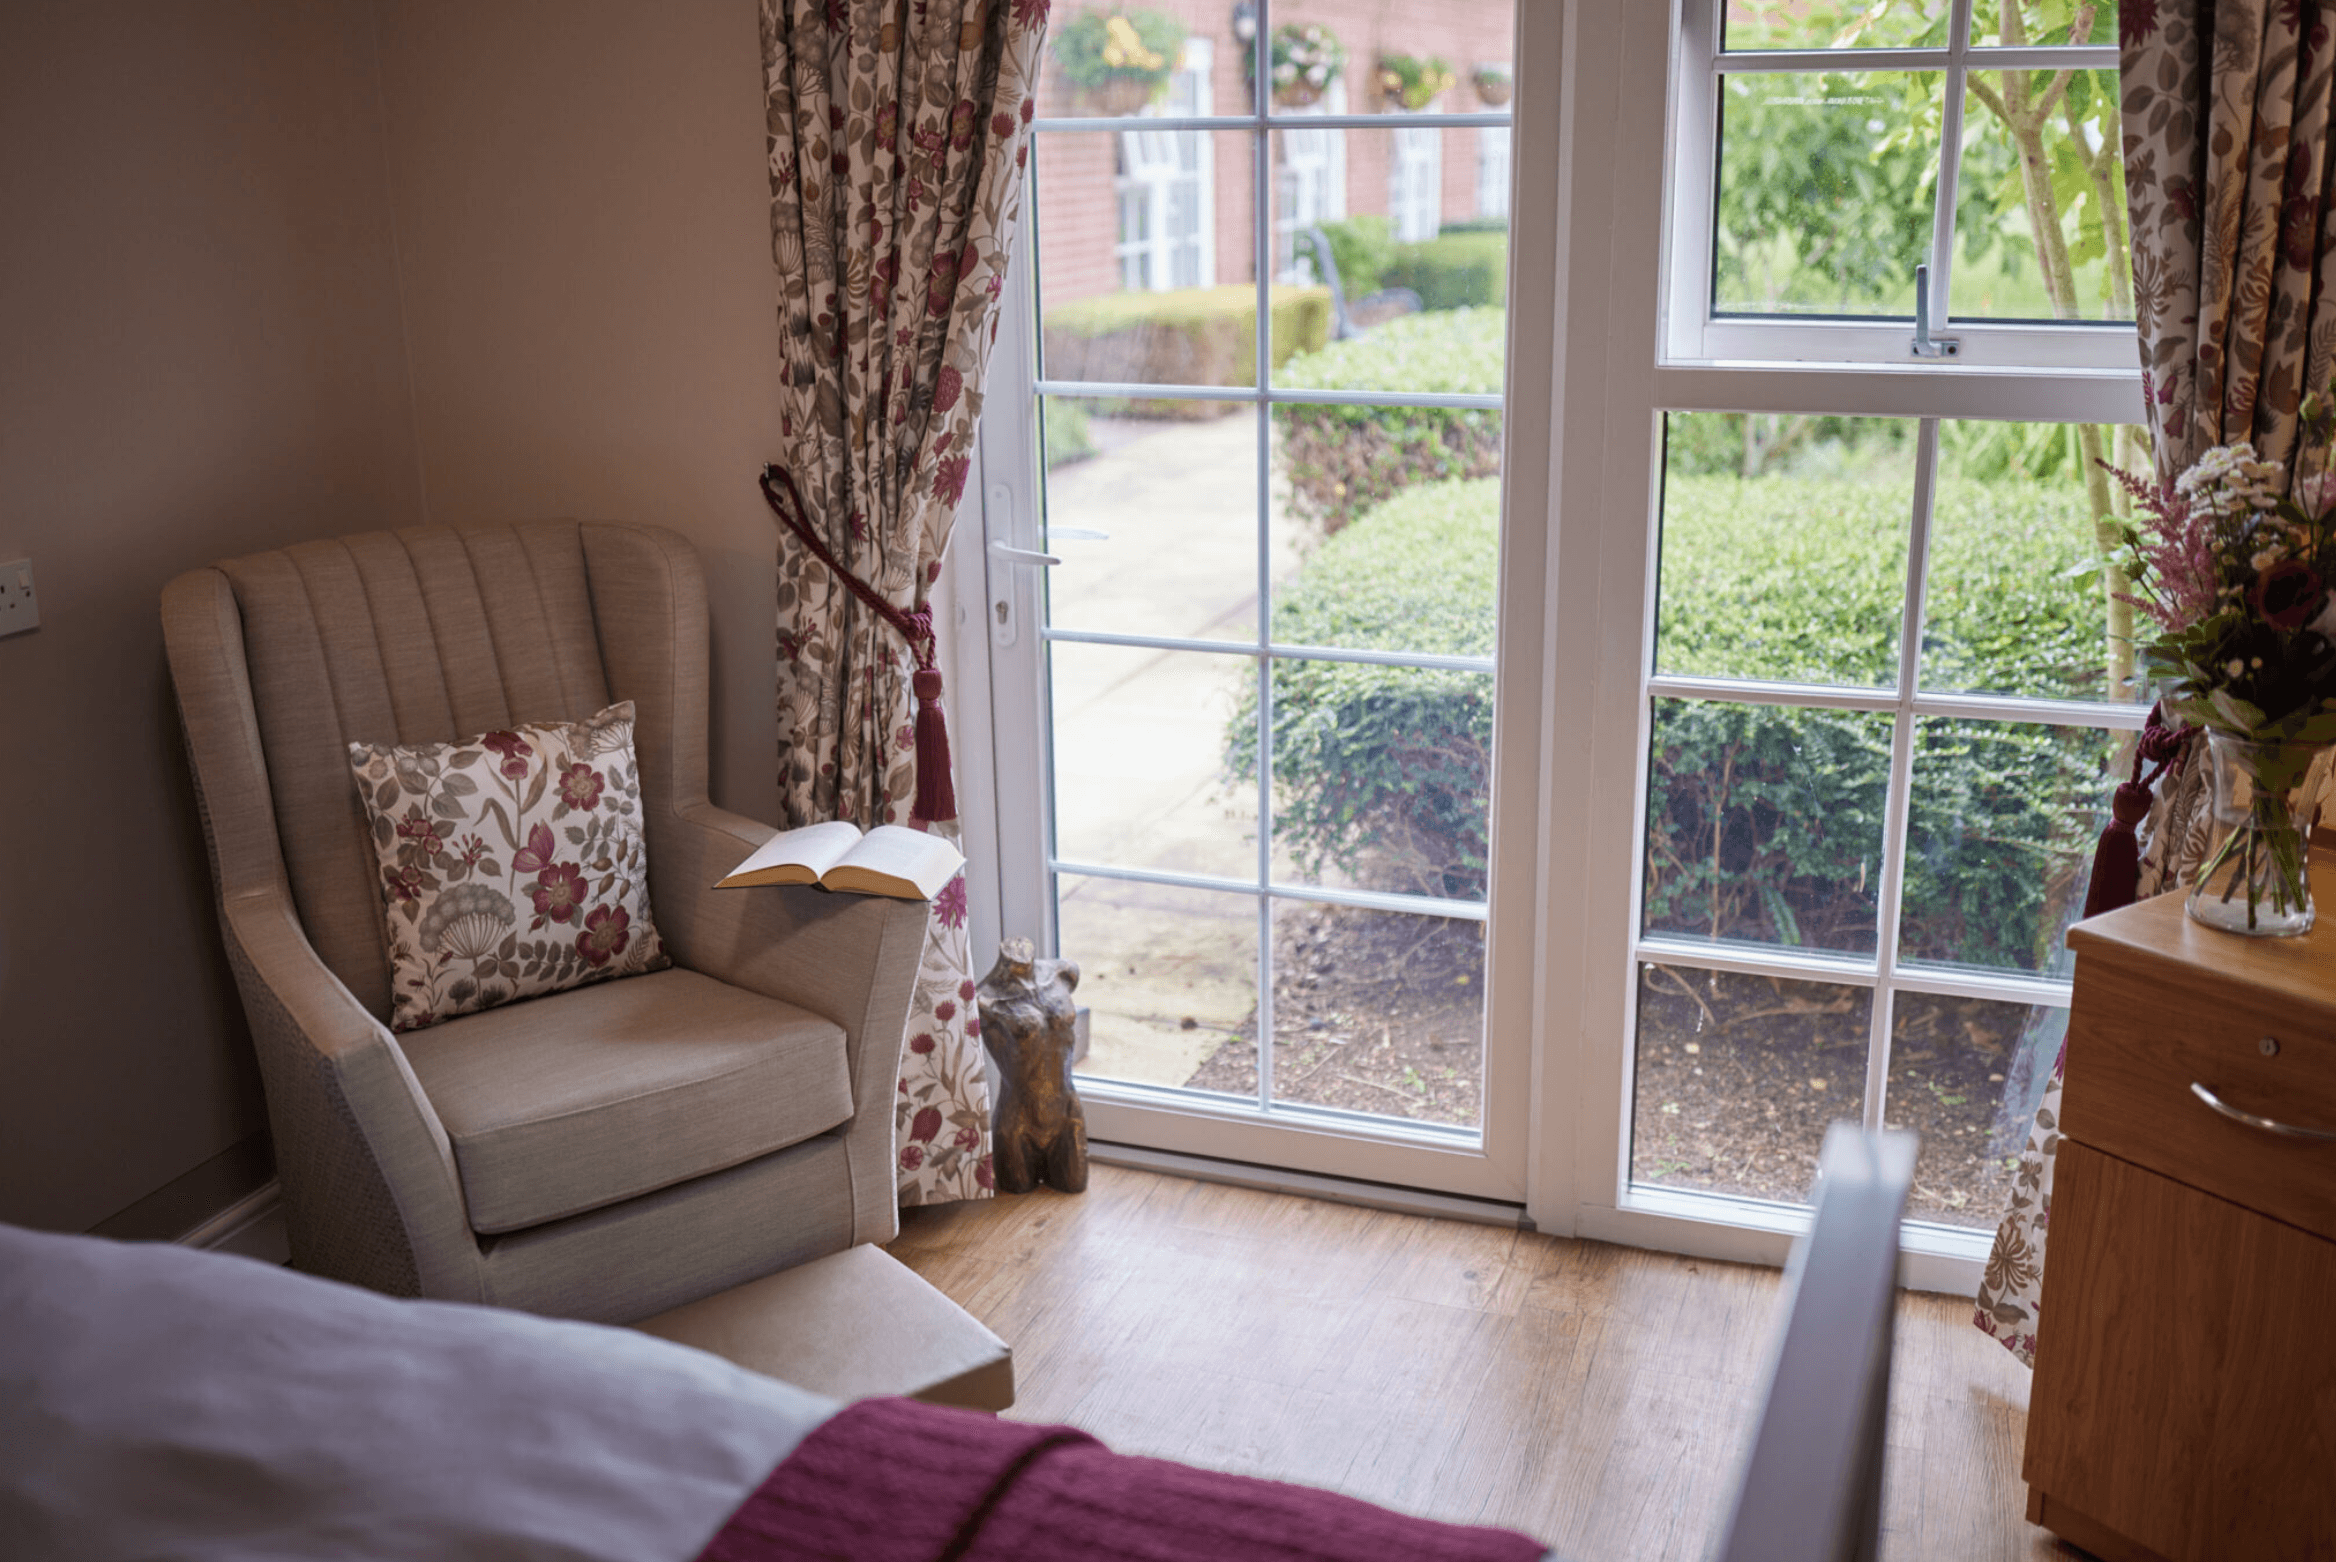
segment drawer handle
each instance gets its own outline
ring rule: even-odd
[[[2336,1130],[2317,1129],[2291,1125],[2244,1111],[2226,1103],[2203,1083],[2193,1082],[2189,1088],[2194,1096],[2222,1116],[2255,1128],[2283,1136],[2317,1142],[2336,1142]]]

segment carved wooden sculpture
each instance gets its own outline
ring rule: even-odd
[[[1042,1181],[1064,1192],[1082,1192],[1087,1182],[1086,1128],[1072,1073],[1077,1018],[1072,996],[1080,975],[1076,962],[1036,958],[1029,939],[1004,939],[997,962],[979,987],[982,1037],[1002,1072],[994,1129],[994,1173],[999,1191],[1025,1193]]]

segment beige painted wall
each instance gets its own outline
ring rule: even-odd
[[[163,582],[185,567],[292,539],[415,520],[420,508],[385,189],[374,19],[364,0],[15,1],[0,9],[0,558],[32,555],[43,600],[41,629],[0,645],[0,1220],[78,1230],[99,1222],[246,1141],[263,1123],[255,1071],[214,929],[206,873],[168,694],[155,606]]]
[[[770,261],[755,0],[496,0],[381,0],[382,65],[407,330],[430,518],[447,524],[548,514],[653,521],[688,534],[706,565],[713,611],[713,789],[717,802],[763,819],[776,818],[773,523],[755,488],[759,465],[778,454],[778,335]]]

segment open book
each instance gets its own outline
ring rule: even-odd
[[[946,838],[899,826],[885,825],[864,833],[848,821],[833,821],[781,832],[757,849],[717,884],[717,888],[814,883],[831,890],[914,900],[931,900],[963,867],[965,858]]]

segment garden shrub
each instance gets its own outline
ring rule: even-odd
[[[1096,453],[1087,406],[1079,399],[1060,397],[1045,398],[1041,411],[1044,465],[1048,471],[1086,459]]]
[[[1500,472],[1503,421],[1497,410],[1286,405],[1276,409],[1280,465],[1300,511],[1330,533],[1416,482],[1489,477]],[[1505,311],[1470,309],[1399,317],[1360,336],[1294,358],[1275,375],[1278,386],[1301,388],[1491,394],[1502,391]]]
[[[1889,715],[1665,700],[1653,715],[1645,924],[1651,930],[1861,952],[1872,950],[1891,724]],[[1715,675],[1854,683],[1889,682],[1895,666],[1896,579],[1847,561],[1903,565],[1904,491],[1853,480],[1674,477],[1668,479],[1666,555],[1659,625],[1667,662]],[[1331,863],[1375,888],[1457,896],[1483,892],[1492,711],[1489,676],[1346,664],[1275,663],[1276,834],[1311,872]],[[1918,726],[1904,898],[1904,947],[1912,956],[2000,968],[2050,967],[2078,895],[2101,800],[2108,739],[2092,731],[1926,718]],[[2085,694],[2101,631],[2097,599],[2064,572],[2091,542],[2080,490],[2019,479],[1943,487],[1934,531],[1926,651],[1931,684]],[[1327,540],[1280,595],[1277,641],[1491,655],[1499,483],[1480,480],[1418,485]],[[1227,727],[1227,769],[1254,777],[1254,702]]]
[[[1052,379],[1251,387],[1255,382],[1255,288],[1248,283],[1164,292],[1119,291],[1055,305],[1044,320],[1045,374]],[[1271,287],[1271,357],[1277,368],[1295,356],[1319,350],[1330,339],[1331,305],[1327,287]],[[1138,400],[1112,410],[1150,417],[1206,419],[1235,410],[1239,403]]]
[[[1350,303],[1381,290],[1385,271],[1394,262],[1396,251],[1391,220],[1384,216],[1367,214],[1319,224],[1329,243],[1342,289]]]
[[[1493,231],[1441,231],[1435,239],[1396,246],[1392,261],[1382,271],[1381,284],[1390,288],[1408,288],[1419,296],[1422,309],[1430,312],[1472,307],[1503,308],[1506,300],[1507,237],[1505,229]]]

